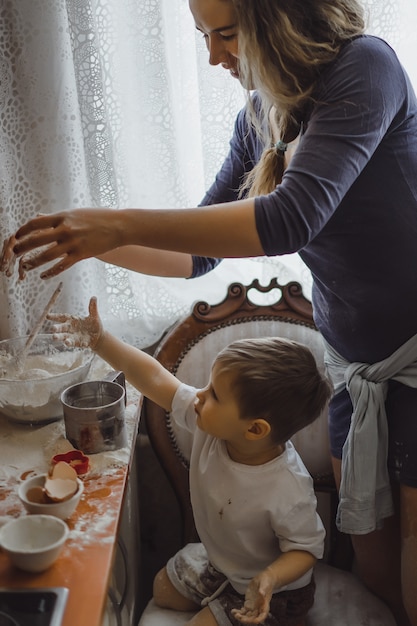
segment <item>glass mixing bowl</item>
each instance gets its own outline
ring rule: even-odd
[[[21,372],[16,372],[16,356],[22,351],[28,337],[20,337],[0,341],[0,412],[10,420],[15,422],[38,425],[63,419],[63,413],[60,398],[62,391],[71,385],[86,380],[94,355],[90,349],[70,348],[61,343],[54,341],[50,334],[39,334],[32,345],[26,358]]]

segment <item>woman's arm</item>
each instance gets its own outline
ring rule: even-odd
[[[207,258],[196,248],[194,263],[188,252],[178,254],[172,250],[164,251],[142,246],[136,240],[132,246],[120,246],[120,243],[113,244],[113,248],[106,245],[103,250],[95,254],[101,260],[133,270],[153,275],[188,277],[203,274],[212,269],[217,263],[215,258]],[[230,150],[212,185],[199,206],[205,206],[229,203],[237,200],[239,187],[245,174],[251,169],[261,153],[262,149],[252,129],[248,128],[245,109],[242,109],[236,119],[233,135],[230,142]],[[12,274],[15,258],[14,247],[17,242],[13,234],[5,243],[0,264],[0,269],[8,275]],[[92,234],[102,230],[99,209],[97,209],[93,217],[97,217],[97,229],[92,219],[89,240],[85,242],[85,255],[79,259],[94,256],[91,249]],[[24,276],[24,268],[30,269],[42,264],[42,257],[38,256],[38,265],[31,264],[28,258],[20,260],[20,277]],[[48,225],[56,223],[52,216],[50,223],[33,221],[27,225],[26,234],[34,230],[39,222],[42,229],[52,228]],[[39,244],[32,237],[32,243],[27,241],[26,252],[34,249],[36,257],[41,252],[38,248]],[[57,235],[56,242],[59,238],[66,237],[63,232]],[[233,224],[233,232],[239,228],[239,224]],[[26,253],[17,248],[19,256]],[[56,250],[55,258],[59,259],[59,250]],[[112,226],[113,215],[107,225]],[[54,234],[49,232],[51,243]]]
[[[10,259],[15,255],[24,258],[19,262],[23,272],[36,268],[46,263],[55,263],[52,267],[44,271],[41,277],[48,278],[56,275],[67,269],[80,260],[101,255],[121,246],[139,245],[151,248],[215,257],[249,257],[263,254],[255,223],[254,199],[247,199],[228,203],[191,209],[169,210],[126,209],[122,210],[100,209],[80,209],[35,217],[23,226],[6,242],[0,267],[4,271],[10,264]]]
[[[98,256],[97,258],[107,263],[145,274],[156,276],[188,278],[192,275],[193,269],[192,255],[182,253],[153,249],[140,246],[123,246]]]
[[[238,199],[239,189],[246,173],[250,170],[262,151],[262,147],[256,143],[256,135],[248,124],[246,114],[246,106],[238,113],[234,126],[234,130],[230,143],[230,149],[213,183],[207,191],[199,206],[206,206],[234,201]],[[193,260],[191,255],[169,251],[165,251],[137,246],[124,246],[108,252],[97,257],[103,261],[135,271],[151,275],[188,278],[194,275],[201,275],[213,269],[221,259],[200,256]]]

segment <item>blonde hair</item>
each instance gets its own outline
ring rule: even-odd
[[[259,162],[244,181],[241,193],[252,197],[271,192],[281,181],[284,169],[284,152],[271,147],[272,137],[269,130],[268,116],[274,106],[276,124],[279,129],[281,140],[286,143],[293,141],[299,133],[302,120],[307,108],[311,104],[317,80],[324,67],[336,58],[343,43],[363,33],[365,29],[364,12],[359,0],[230,0],[236,11],[239,39],[239,71],[242,83],[260,92],[262,121],[257,120],[251,100],[247,101],[250,122],[261,136],[265,144],[265,150]]]
[[[232,389],[242,419],[264,418],[271,426],[271,437],[277,443],[284,443],[295,433],[317,419],[325,407],[332,393],[332,387],[329,381],[319,370],[311,350],[303,344],[288,339],[269,338],[239,340],[232,343],[219,353],[214,363],[220,371],[229,371],[232,375]]]

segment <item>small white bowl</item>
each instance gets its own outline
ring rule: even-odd
[[[25,571],[36,573],[44,571],[56,561],[68,536],[69,530],[65,522],[55,517],[47,515],[32,515],[21,517],[6,523],[0,530],[0,544],[4,551],[8,555],[15,566]]]
[[[26,510],[30,514],[37,514],[50,515],[65,520],[71,516],[77,507],[84,490],[84,484],[82,480],[77,477],[78,488],[77,492],[70,498],[64,501],[58,502],[43,503],[33,502],[27,498],[28,491],[34,487],[43,487],[48,474],[41,474],[27,479],[26,479],[18,486],[18,495]]]

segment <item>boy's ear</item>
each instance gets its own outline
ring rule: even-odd
[[[271,427],[269,423],[265,419],[259,418],[251,422],[251,426],[246,432],[246,438],[250,440],[257,440],[262,439],[269,435],[271,431]]]

